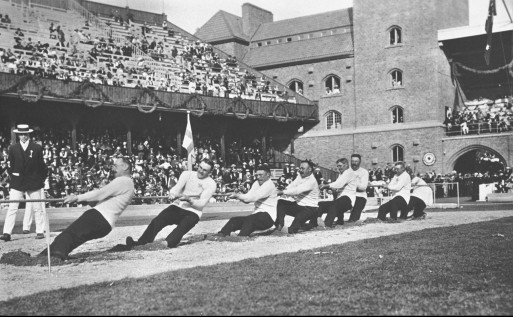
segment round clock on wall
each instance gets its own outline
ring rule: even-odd
[[[423,163],[428,166],[429,166],[433,165],[436,161],[436,157],[433,153],[429,152],[427,153],[425,153],[423,157]]]

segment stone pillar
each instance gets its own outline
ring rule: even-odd
[[[262,157],[265,159],[263,160],[267,160],[267,132],[265,129],[261,138],[261,149]]]
[[[77,110],[75,111],[67,111],[67,114],[69,118],[69,122],[71,127],[71,146],[72,150],[77,150],[77,128],[81,118],[84,111],[82,110]]]
[[[127,127],[127,154],[130,156],[132,156],[132,138],[131,127]]]
[[[227,163],[226,160],[226,139],[225,134],[226,136],[226,131],[227,130],[223,129],[220,140],[221,149],[221,153],[220,153],[224,163],[225,163],[225,167]]]
[[[177,149],[176,147],[177,154],[180,158],[182,154],[182,141],[183,143],[182,137],[182,133],[178,130],[177,129],[176,133]]]
[[[12,120],[11,123],[11,145],[13,145],[17,142],[16,133],[13,132],[13,131],[16,127],[16,125],[15,120]]]
[[[74,121],[72,124],[71,136],[72,146],[72,150],[77,150],[77,125]]]
[[[221,150],[220,148],[221,153],[219,153],[219,154],[226,166],[227,162],[226,157],[226,137],[227,127],[229,124],[228,120],[225,118],[220,118],[219,130],[220,140]]]
[[[133,152],[132,135],[132,130],[134,126],[134,121],[136,120],[133,116],[129,115],[125,115],[120,119],[122,119],[124,123],[124,127],[126,128],[127,145],[126,147],[127,151],[127,155],[132,156]]]

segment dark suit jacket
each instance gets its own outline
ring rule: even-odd
[[[10,188],[21,191],[33,191],[43,188],[48,171],[47,167],[44,162],[43,155],[43,150],[41,146],[30,141],[26,151],[24,151],[20,143],[9,146],[8,155],[9,167],[8,171],[11,179],[10,184]]]

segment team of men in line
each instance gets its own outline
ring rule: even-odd
[[[366,191],[369,178],[368,171],[360,166],[362,157],[358,154],[352,154],[350,162],[344,158],[337,160],[338,177],[334,182],[319,185],[314,175],[314,164],[310,161],[302,161],[299,167],[299,174],[284,190],[278,190],[271,178],[270,168],[265,164],[256,169],[256,180],[247,194],[234,193],[231,197],[246,203],[254,203],[254,212],[248,216],[231,218],[217,234],[221,236],[227,236],[237,231],[239,236],[248,236],[254,232],[272,229],[279,233],[296,234],[300,229],[308,230],[318,226],[325,228],[344,224],[344,213],[350,211],[349,223],[358,221],[367,201]],[[112,169],[116,178],[104,187],[79,195],[71,195],[65,198],[64,203],[87,202],[95,204],[55,238],[50,248],[50,255],[65,261],[73,250],[87,241],[104,237],[112,231],[118,218],[130,203],[134,195],[134,184],[131,178],[133,164],[123,156],[113,160]],[[216,183],[210,176],[214,165],[212,161],[206,159],[201,162],[197,171],[186,171],[182,173],[177,183],[170,191],[169,198],[172,203],[150,222],[143,234],[136,240],[129,236],[126,240],[128,248],[153,242],[158,233],[168,225],[176,225],[175,229],[165,238],[168,248],[175,248],[184,236],[198,223],[202,215],[202,211],[216,191]],[[397,212],[401,211],[400,218],[406,219],[409,211],[414,210],[413,219],[421,219],[425,217],[424,208],[432,203],[432,191],[418,176],[412,179],[403,162],[398,162],[395,166],[396,174],[387,187],[393,194],[391,200],[379,207],[377,218],[385,222],[387,213],[393,219],[397,219]],[[338,193],[337,197],[332,201],[319,201],[319,191],[328,188]],[[290,226],[285,226],[285,215],[293,216],[293,220]],[[4,236],[2,240],[10,241],[10,233],[7,237],[4,227]],[[14,204],[11,212],[8,217],[15,216]],[[44,250],[39,254],[44,256],[48,250]],[[21,154],[28,150],[20,148]],[[9,221],[10,231],[13,224]],[[413,185],[415,190],[410,194]],[[325,212],[327,217],[321,218]]]
[[[234,193],[231,197],[246,203],[254,203],[254,210],[251,215],[231,218],[216,235],[225,237],[239,230],[238,236],[250,236],[253,232],[273,229],[282,234],[295,234],[301,229],[308,230],[316,226],[332,227],[336,224],[343,225],[344,212],[351,211],[349,222],[358,221],[366,204],[366,189],[368,185],[368,172],[360,167],[361,159],[360,155],[354,153],[351,157],[351,169],[347,159],[338,159],[337,164],[340,174],[335,182],[319,185],[313,175],[314,165],[309,161],[301,161],[298,177],[283,190],[277,190],[271,178],[271,172],[268,166],[262,165],[256,171],[256,180],[247,194]],[[133,196],[133,184],[130,179],[131,163],[124,158],[117,158],[114,162],[113,169],[117,177],[103,188],[77,196],[73,195],[66,198],[65,202],[100,202],[100,204],[87,211],[55,239],[50,248],[51,254],[65,261],[71,251],[87,241],[105,236],[113,229],[116,220],[129,203]],[[168,225],[177,225],[165,239],[168,248],[175,248],[184,236],[199,222],[204,208],[215,193],[216,185],[210,174],[214,164],[209,160],[202,160],[197,171],[187,171],[183,173],[177,183],[171,190],[169,199],[173,202],[150,222],[142,235],[136,240],[129,236],[126,241],[128,248],[153,242],[158,233]],[[421,195],[409,195],[412,183],[403,163],[396,163],[396,174],[388,186],[394,194],[391,200],[380,207],[377,218],[383,221],[389,212],[392,219],[397,219],[397,212],[401,211],[401,218],[406,220],[409,210],[414,210],[414,219],[421,219],[425,216],[424,209],[429,202]],[[319,191],[328,187],[340,193],[334,201],[319,201]],[[285,226],[285,214],[294,218],[290,227]],[[419,186],[424,192],[428,186]],[[420,179],[413,182],[417,185],[426,185],[418,183]],[[327,213],[326,219],[322,218],[322,213]],[[47,251],[45,250],[39,255],[44,256]],[[334,223],[335,218],[339,219]]]

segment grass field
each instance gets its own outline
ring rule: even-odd
[[[0,303],[0,315],[155,315],[225,315],[276,315],[324,315],[328,314],[387,315],[513,315],[513,217],[498,220],[438,229],[428,229],[410,233],[353,242],[319,249],[246,260],[234,263],[188,269],[161,274],[142,279],[132,279],[41,293]]]

